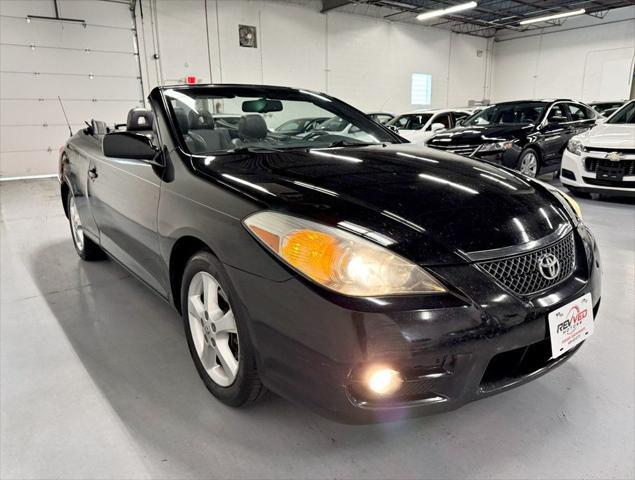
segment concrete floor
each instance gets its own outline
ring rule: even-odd
[[[634,478],[635,320],[634,316],[635,214],[634,204],[593,200],[581,201],[584,216],[598,238],[604,261],[604,295],[595,335],[567,364],[533,383],[445,414],[399,423],[356,427],[336,424],[277,397],[246,411],[222,406],[208,394],[191,363],[179,317],[171,308],[113,262],[85,263],[76,256],[60,203],[57,181],[49,180],[0,183],[1,301],[0,333],[1,413],[1,478],[13,478],[439,478]]]

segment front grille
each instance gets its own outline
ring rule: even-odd
[[[433,144],[429,144],[430,147],[441,150],[460,155],[466,156],[470,156],[475,153],[475,152],[481,145],[449,145]]]
[[[524,254],[498,260],[490,261],[477,264],[480,268],[492,277],[499,283],[513,292],[520,295],[528,295],[553,286],[569,277],[573,270],[575,262],[575,250],[573,232],[547,247]],[[546,254],[552,254],[559,260],[560,270],[557,276],[550,280],[544,277],[539,270],[539,259]]]
[[[619,167],[623,168],[625,176],[630,176],[635,175],[635,160],[621,160],[617,162],[606,159],[602,159],[590,157],[585,158],[585,170],[589,172],[596,172],[598,167],[608,168],[612,168]]]

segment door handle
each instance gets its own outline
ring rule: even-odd
[[[97,171],[96,167],[94,167],[88,170],[88,174],[89,178],[93,179],[93,180],[98,177]]]

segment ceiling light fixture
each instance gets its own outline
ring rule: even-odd
[[[520,25],[524,25],[541,22],[568,17],[572,16],[579,15],[586,13],[586,10],[582,8],[582,9],[571,11],[561,13],[547,16],[539,17],[523,20],[519,22]]]
[[[435,10],[419,14],[416,18],[421,21],[427,20],[431,18],[437,17],[457,12],[474,8],[478,5],[475,1],[468,2],[443,9]]]

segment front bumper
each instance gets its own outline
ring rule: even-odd
[[[249,318],[250,332],[257,354],[258,368],[263,381],[270,389],[291,400],[300,402],[329,417],[345,423],[367,423],[399,419],[454,409],[468,402],[503,391],[538,377],[566,361],[576,349],[555,360],[551,360],[547,316],[549,312],[590,291],[596,312],[599,304],[601,278],[599,258],[594,241],[584,226],[579,226],[576,235],[576,269],[567,280],[531,298],[519,298],[500,286],[475,267],[469,264],[429,268],[449,285],[463,286],[452,295],[423,297],[389,297],[370,299],[349,299],[326,294],[297,277],[276,283],[231,267],[227,269],[241,302],[240,307]],[[359,393],[359,371],[376,364],[388,365],[402,372],[405,381],[400,391],[391,400],[377,400]]]
[[[635,195],[635,175],[627,175],[623,177],[622,181],[611,181],[598,179],[595,171],[588,171],[586,168],[586,158],[603,160],[606,155],[604,152],[584,152],[580,155],[576,155],[566,150],[565,151],[562,158],[560,179],[563,185],[570,187],[580,192],[597,193],[617,195],[631,196]],[[635,154],[625,156],[625,160],[630,161],[635,161]]]

